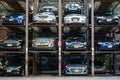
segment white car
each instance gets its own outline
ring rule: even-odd
[[[41,13],[37,13],[37,14],[33,16],[33,24],[56,24],[57,23],[56,16],[55,17],[54,13],[48,12],[43,12]]]
[[[68,14],[70,15],[66,15],[64,18],[64,24],[84,24],[85,26],[86,22],[86,16],[82,14]]]
[[[88,70],[86,65],[82,64],[67,64],[65,68],[65,74],[68,75],[74,75],[77,74],[75,75],[80,74],[82,75],[83,74],[88,74]]]

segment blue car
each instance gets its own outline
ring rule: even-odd
[[[96,22],[98,25],[102,25],[102,24],[106,25],[107,24],[108,25],[112,24],[117,25],[119,22],[119,20],[118,16],[114,15],[104,14],[106,15],[100,15],[95,17]]]
[[[2,16],[2,24],[5,25],[24,25],[25,23],[25,14],[10,14],[8,15]]]
[[[100,36],[98,37],[95,38],[96,43],[95,41],[96,46],[95,44],[96,48],[96,50],[100,51],[101,50],[106,50],[104,51],[111,50],[119,50],[120,44],[120,42],[114,41],[112,37]]]

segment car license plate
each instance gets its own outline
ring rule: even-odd
[[[74,48],[79,48],[79,45],[75,45]]]
[[[41,19],[41,22],[46,22],[46,20],[45,19]]]
[[[109,22],[113,19],[107,19],[108,23]]]
[[[77,19],[73,19],[74,22],[77,22],[79,20]]]
[[[13,21],[13,19],[9,19],[9,21]]]
[[[13,45],[11,44],[7,44],[8,47],[11,47]]]
[[[7,70],[7,72],[11,72],[11,70]]]
[[[109,45],[108,48],[112,48],[112,45]]]
[[[40,46],[45,46],[45,44],[40,44]]]
[[[74,70],[74,72],[78,72],[77,73],[81,71],[79,70]]]

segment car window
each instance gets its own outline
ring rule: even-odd
[[[81,42],[79,41],[84,41],[84,38],[80,37],[70,37],[66,40],[69,42],[76,41]]]
[[[98,41],[108,41],[106,42],[110,41],[113,41],[113,38],[111,37],[96,37],[95,40]]]

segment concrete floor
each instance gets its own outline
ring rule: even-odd
[[[100,77],[91,77],[83,76],[85,77],[81,76],[82,77],[74,76],[75,77],[71,76],[67,77],[69,76],[65,77],[0,77],[0,80],[120,80],[120,76],[114,76]]]

